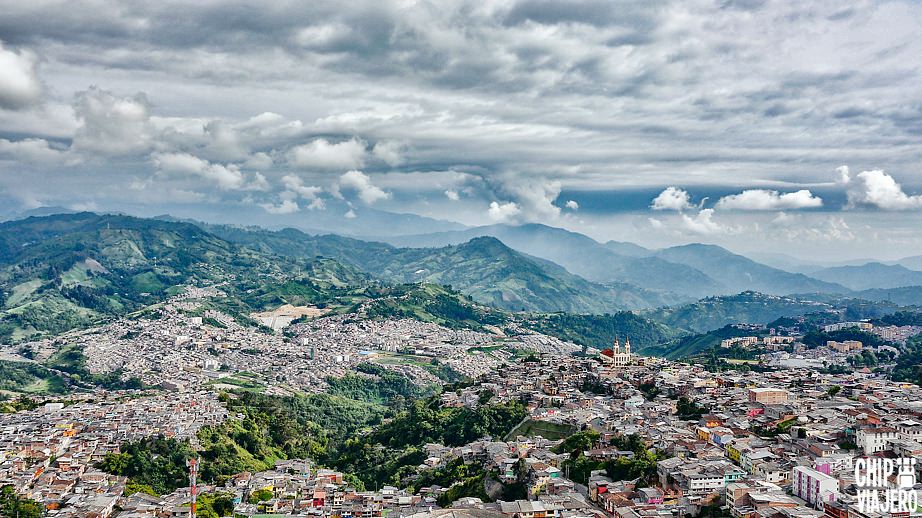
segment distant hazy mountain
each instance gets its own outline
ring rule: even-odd
[[[628,242],[622,242],[610,240],[603,244],[605,247],[621,255],[632,257],[648,257],[652,255],[653,251],[636,244]]]
[[[432,249],[396,249],[390,254],[382,254],[365,264],[363,269],[391,280],[407,282],[428,282],[450,285],[469,295],[476,300],[506,309],[536,311],[561,311],[587,313],[603,313],[628,308],[650,307],[675,302],[678,298],[665,296],[627,284],[603,285],[588,281],[551,262],[529,257],[508,247],[497,239],[490,237],[479,237],[458,245]]]
[[[859,290],[883,288],[883,289],[910,286],[922,286],[922,272],[909,269],[901,265],[887,265],[876,261],[858,266],[845,266],[823,269],[815,272],[811,275],[818,279],[843,285],[854,290]]]
[[[775,252],[755,252],[753,253],[747,253],[746,257],[769,266],[791,272],[797,273],[801,273],[811,276],[813,272],[828,268],[844,266],[856,266],[875,261],[871,258],[859,259],[822,261],[818,260],[808,260],[791,256],[783,253]]]
[[[570,272],[554,263],[513,250],[497,239],[488,237],[474,238],[461,244],[432,248],[398,248],[385,243],[365,241],[333,235],[310,236],[294,229],[287,229],[277,232],[247,230],[224,226],[208,226],[208,230],[221,237],[253,249],[290,256],[310,257],[317,255],[333,258],[356,267],[378,278],[394,282],[427,282],[450,285],[475,299],[504,309],[537,311],[610,312],[622,309],[650,308],[680,302],[688,298],[641,288],[627,283],[594,283]]]
[[[922,255],[917,256],[907,257],[900,260],[896,262],[903,266],[912,270],[922,271]]]
[[[818,280],[802,274],[792,273],[764,265],[715,245],[690,244],[664,249],[656,252],[656,256],[671,262],[688,265],[719,281],[722,288],[722,293],[735,293],[749,290],[780,295],[794,293],[821,292],[832,293],[844,293],[850,291],[843,286],[834,283]]]
[[[24,219],[30,217],[40,217],[58,214],[73,214],[78,211],[59,206],[44,206],[23,211],[10,215],[6,220],[13,220]]]
[[[476,237],[489,236],[497,238],[513,249],[554,262],[575,274],[597,283],[627,283],[641,286],[646,289],[674,293],[688,297],[696,298],[720,292],[722,286],[713,279],[699,271],[686,265],[672,263],[657,257],[652,257],[650,251],[637,245],[610,241],[604,245],[582,234],[540,224],[528,224],[519,226],[501,225],[483,226],[460,231],[411,236],[384,237],[387,242],[400,246],[417,247],[444,246],[461,243]]]
[[[906,286],[908,287],[886,288],[877,288],[859,291],[854,293],[854,297],[871,301],[888,301],[901,306],[922,306],[922,286]]]

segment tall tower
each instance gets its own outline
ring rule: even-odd
[[[199,460],[196,456],[187,460],[187,466],[189,467],[189,471],[190,493],[191,499],[189,515],[190,518],[195,518],[197,511],[197,482],[198,464]]]
[[[616,336],[613,343],[612,351],[615,355],[620,353],[620,342],[619,340]]]
[[[631,347],[629,335],[626,339],[625,344],[625,354],[630,355],[631,353]]]

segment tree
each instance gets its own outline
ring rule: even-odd
[[[44,507],[38,502],[18,496],[11,485],[3,487],[0,491],[0,515],[6,517],[29,518],[38,518],[44,515]]]
[[[268,489],[264,488],[255,491],[251,493],[250,498],[250,502],[261,502],[271,500],[274,496],[273,492]]]

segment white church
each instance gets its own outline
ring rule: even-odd
[[[623,351],[619,340],[616,336],[611,349],[606,349],[601,352],[599,357],[603,363],[609,366],[624,366],[633,364],[635,358],[631,351],[630,337],[626,338]]]

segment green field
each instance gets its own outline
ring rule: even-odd
[[[227,385],[235,387],[239,389],[248,391],[261,392],[265,389],[265,385],[257,374],[246,372],[238,372],[226,377],[219,378],[208,382],[207,385],[212,386],[219,385]]]
[[[520,435],[528,437],[540,436],[550,440],[555,440],[562,439],[578,431],[574,425],[529,419],[522,422],[508,433],[504,440],[511,440]]]

